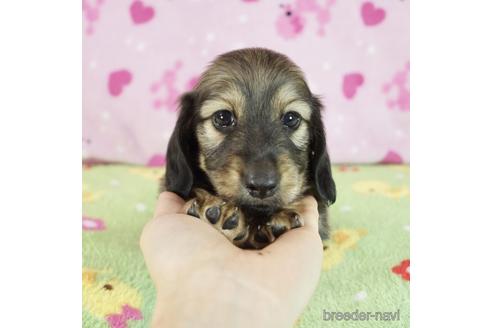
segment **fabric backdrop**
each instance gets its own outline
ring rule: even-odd
[[[221,0],[83,0],[83,159],[145,164],[151,166],[165,164],[164,153],[176,119],[176,101],[180,94],[192,88],[198,76],[216,55],[235,49],[254,46],[266,47],[288,55],[305,72],[310,88],[322,97],[325,108],[324,117],[330,154],[334,162],[351,162],[364,163],[387,162],[396,163],[409,161],[409,0]]]

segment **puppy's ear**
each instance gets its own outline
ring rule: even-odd
[[[330,161],[327,150],[324,128],[321,116],[322,105],[319,99],[313,96],[312,106],[313,110],[311,117],[310,146],[310,159],[309,166],[310,178],[315,196],[319,200],[333,204],[336,199],[336,187],[332,175]]]
[[[167,159],[166,170],[164,178],[164,185],[162,189],[173,192],[177,194],[184,199],[188,199],[194,183],[194,173],[197,167],[197,163],[196,154],[198,154],[198,146],[195,131],[196,124],[195,119],[195,94],[191,92],[183,95],[180,100],[180,112],[172,135],[169,141],[166,158]]]

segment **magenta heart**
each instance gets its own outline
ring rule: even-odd
[[[350,73],[352,74],[347,74],[344,76],[343,83],[343,92],[346,98],[348,99],[352,99],[355,95],[357,91],[358,87],[360,87],[364,82],[364,78],[362,74],[358,73]]]
[[[158,167],[162,166],[166,164],[166,159],[165,155],[161,154],[154,154],[147,162],[146,166],[151,167]]]
[[[376,25],[380,23],[384,20],[386,14],[384,9],[380,8],[376,8],[373,3],[369,2],[364,2],[361,8],[361,13],[364,24],[368,26],[372,26]]]
[[[108,81],[108,87],[109,93],[113,96],[118,96],[122,93],[124,86],[128,85],[132,80],[132,74],[127,70],[118,70],[120,71],[115,71],[111,73],[110,73]]]
[[[403,163],[403,159],[402,158],[397,152],[390,150],[389,150],[385,156],[380,162],[382,164],[401,164]]]
[[[149,6],[145,6],[142,1],[138,0],[134,1],[130,7],[130,12],[132,19],[135,24],[140,24],[145,23],[152,19],[154,16],[154,10],[153,8]]]

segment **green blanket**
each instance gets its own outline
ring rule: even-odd
[[[322,273],[318,287],[309,305],[296,323],[296,327],[409,327],[409,166],[337,166],[333,167],[338,197],[336,203],[330,208],[331,238],[326,247]],[[158,181],[164,169],[117,165],[85,167],[83,173],[83,327],[148,327],[152,314],[155,292],[139,249],[139,236],[144,225],[152,215],[158,191]]]

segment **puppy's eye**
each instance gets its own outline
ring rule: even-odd
[[[301,120],[301,118],[299,114],[295,112],[287,112],[287,113],[283,115],[282,120],[283,125],[284,125],[289,128],[293,129],[297,128],[300,124]]]
[[[213,114],[213,123],[217,129],[230,127],[236,125],[236,121],[234,115],[231,111],[227,110],[221,110]]]

